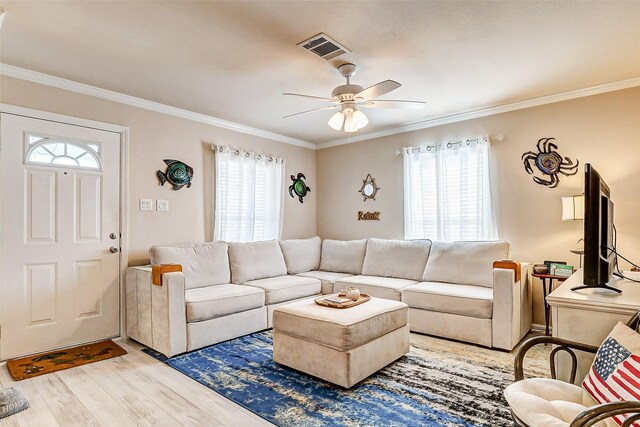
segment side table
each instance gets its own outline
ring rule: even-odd
[[[553,290],[553,281],[556,280],[560,282],[566,281],[567,277],[560,276],[549,274],[543,274],[533,273],[532,276],[540,279],[542,283],[544,296],[543,299],[544,303],[545,323],[545,335],[548,336],[550,335],[549,330],[549,325],[550,309],[549,305],[547,301],[547,297]]]

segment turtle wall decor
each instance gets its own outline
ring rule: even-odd
[[[533,175],[533,181],[549,188],[556,188],[559,182],[559,173],[569,177],[578,173],[579,161],[576,158],[575,162],[567,157],[563,157],[556,151],[558,147],[554,142],[556,138],[540,138],[536,145],[538,152],[529,151],[524,153],[521,158],[527,173]],[[532,163],[545,175],[550,179],[545,179],[535,176],[531,163]]]
[[[307,186],[303,179],[307,179],[303,173],[298,173],[297,177],[294,175],[290,175],[290,177],[293,182],[289,187],[289,192],[290,196],[294,198],[297,196],[301,204],[305,201],[303,199],[310,191],[311,193],[311,188]]]
[[[190,188],[193,175],[193,168],[192,168],[181,161],[170,159],[163,159],[167,167],[164,173],[160,169],[156,173],[162,187],[167,181],[173,186],[173,190],[178,190],[184,187]]]

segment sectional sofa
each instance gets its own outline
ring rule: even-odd
[[[405,302],[409,307],[409,323],[412,331],[455,339],[510,351],[531,328],[531,292],[528,266],[523,265],[521,279],[516,282],[514,270],[492,268],[493,261],[509,257],[509,244],[503,241],[479,242],[446,242],[386,240],[373,238],[353,241],[321,240],[315,237],[309,239],[239,243],[217,242],[176,246],[156,246],[150,249],[151,264],[181,264],[182,272],[163,273],[161,286],[151,284],[151,266],[128,268],[126,278],[126,312],[128,336],[168,356],[189,351],[271,327],[273,308],[290,302],[336,292],[351,285],[372,296]]]

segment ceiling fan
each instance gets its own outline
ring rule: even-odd
[[[328,120],[328,125],[335,130],[349,132],[355,132],[365,127],[369,122],[368,118],[360,111],[360,107],[369,108],[384,108],[417,109],[423,108],[427,102],[419,101],[393,100],[382,100],[374,99],[400,87],[401,83],[391,80],[387,80],[380,82],[365,89],[360,85],[351,84],[350,79],[356,73],[357,67],[353,64],[347,63],[339,66],[338,70],[342,76],[346,78],[346,84],[336,87],[331,94],[331,98],[292,93],[283,93],[283,95],[294,96],[323,100],[332,104],[328,106],[292,114],[282,117],[286,118],[319,111],[340,109]]]

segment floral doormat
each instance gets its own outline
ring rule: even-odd
[[[105,340],[96,343],[78,346],[72,348],[54,351],[7,361],[6,365],[12,378],[17,381],[53,372],[87,364],[127,354],[127,352],[111,340]]]

